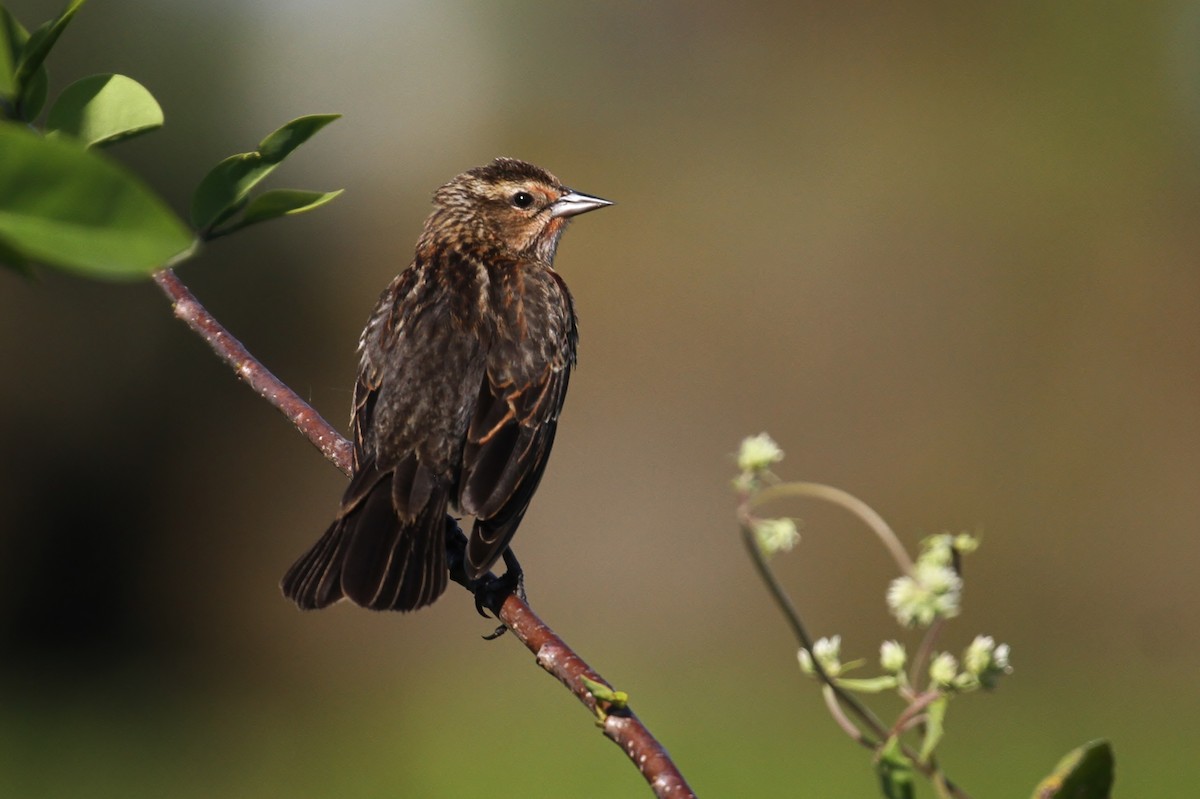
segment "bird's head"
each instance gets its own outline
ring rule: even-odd
[[[498,158],[489,164],[465,172],[440,188],[434,195],[435,209],[427,221],[423,239],[431,240],[444,235],[456,238],[466,244],[493,246],[520,256],[533,257],[546,263],[552,261],[559,239],[570,217],[612,204],[607,200],[573,191],[548,172],[527,162],[509,158]]]

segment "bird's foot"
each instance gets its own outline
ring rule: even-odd
[[[503,556],[506,567],[505,573],[498,577],[488,574],[478,579],[472,589],[474,593],[476,610],[485,618],[489,617],[488,610],[492,617],[499,618],[500,610],[509,595],[514,594],[524,603],[527,599],[524,587],[523,571],[511,549],[506,549]],[[504,634],[508,629],[506,625],[501,624],[491,634],[484,636],[485,640],[493,640]]]

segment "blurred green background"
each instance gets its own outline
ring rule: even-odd
[[[113,150],[181,210],[206,168],[301,113],[345,113],[278,171],[271,185],[348,191],[328,208],[211,244],[180,276],[267,365],[341,426],[348,415],[358,333],[381,287],[406,264],[435,186],[499,154],[526,158],[619,205],[575,224],[558,255],[581,315],[581,357],[550,468],[517,542],[533,606],[600,672],[625,691],[702,797],[872,797],[868,756],[837,731],[795,663],[793,642],[739,546],[729,485],[738,440],[767,429],[787,451],[781,475],[836,484],[871,502],[910,543],[939,530],[982,530],[985,547],[969,560],[964,612],[942,642],[957,652],[980,631],[1012,644],[1015,673],[995,692],[952,703],[942,763],[975,797],[1023,797],[1069,747],[1105,735],[1116,746],[1119,796],[1187,796],[1200,723],[1197,545],[1200,482],[1200,6],[1191,2],[962,4],[413,2],[92,2],[81,11],[49,60],[53,92],[91,72],[120,71],[146,84],[165,107],[166,129]],[[325,529],[345,480],[177,322],[153,284],[101,285],[47,272],[34,283],[0,274],[0,797],[648,796],[638,774],[516,640],[480,641],[489,628],[460,588],[412,617],[342,608],[302,615],[277,593],[279,575]],[[892,567],[877,543],[837,509],[801,506],[803,543],[777,564],[817,635],[842,634],[845,656],[875,657],[879,640],[899,634],[882,607]],[[57,2],[7,3],[30,28],[59,11]]]

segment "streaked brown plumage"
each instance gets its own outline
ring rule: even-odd
[[[499,159],[456,177],[437,191],[412,264],[385,289],[360,339],[360,365],[353,405],[354,470],[336,518],[319,542],[293,565],[281,582],[284,593],[302,608],[322,608],[343,598],[372,609],[412,610],[433,602],[447,585],[445,518],[451,508],[476,517],[464,558],[468,579],[479,579],[505,552],[545,469],[576,353],[576,321],[570,292],[552,266],[556,247],[570,217],[611,203],[569,190],[547,171],[516,159]]]

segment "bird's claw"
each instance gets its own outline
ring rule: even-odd
[[[466,562],[467,539],[454,519],[446,516],[446,540],[447,562],[451,578],[473,592],[476,611],[484,618],[499,618],[500,610],[509,595],[514,594],[524,603],[527,599],[525,591],[523,570],[511,549],[506,549],[503,556],[506,568],[504,575],[496,577],[488,573],[474,580],[467,577]],[[502,635],[509,628],[501,624],[491,634],[484,636],[485,640],[492,640]]]
[[[504,574],[498,577],[486,575],[478,580],[473,590],[476,610],[484,618],[499,618],[500,610],[509,595],[514,594],[523,602],[527,601],[522,570],[514,558],[506,557],[507,569]],[[508,629],[506,625],[501,624],[491,634],[483,636],[485,640],[493,640],[504,634]]]

